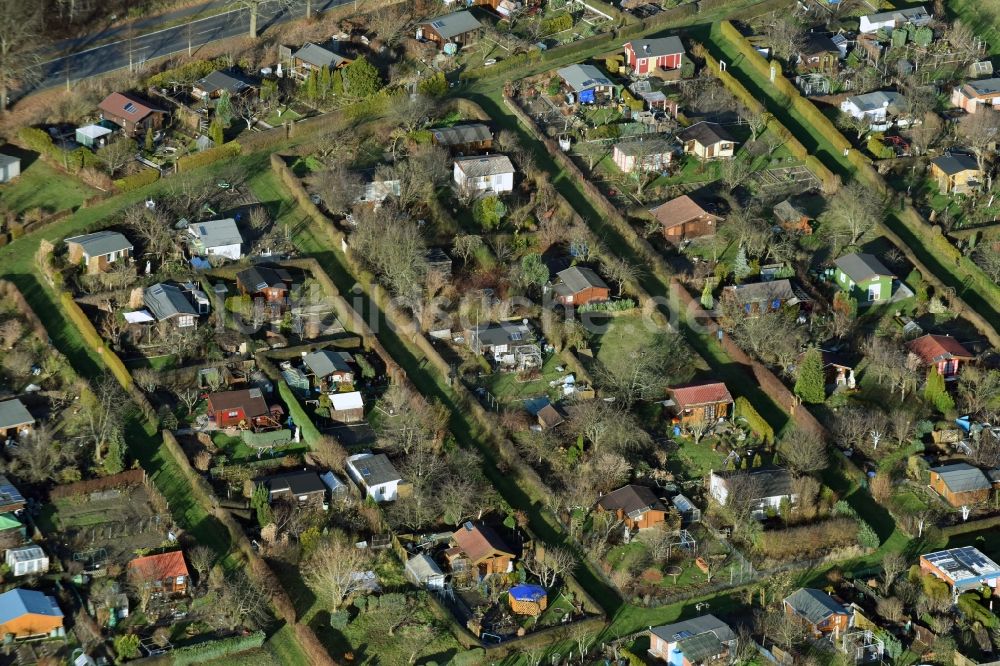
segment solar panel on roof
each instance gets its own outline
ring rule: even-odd
[[[136,108],[134,104],[130,102],[124,106],[124,110],[129,113],[134,113],[136,112]]]

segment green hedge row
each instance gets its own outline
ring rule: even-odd
[[[130,390],[132,386],[132,378],[125,365],[117,355],[106,347],[105,341],[99,334],[93,324],[68,292],[60,292],[60,299],[64,309],[84,339],[101,357],[105,364],[126,391]]]
[[[173,651],[171,655],[174,666],[186,666],[224,657],[259,648],[263,645],[266,636],[261,630],[244,636],[234,636],[217,640],[204,642],[179,648]]]
[[[177,172],[181,172],[202,167],[220,160],[232,158],[241,154],[241,146],[238,142],[233,141],[214,148],[209,149],[179,158],[176,163]]]
[[[156,182],[160,177],[160,172],[151,168],[147,168],[140,171],[120,179],[114,181],[115,186],[123,192],[130,192],[141,188]]]
[[[301,435],[306,444],[313,448],[322,435],[309,417],[293,392],[284,380],[279,377],[275,381],[277,382],[279,394],[288,407],[290,415],[297,426],[301,428]]]

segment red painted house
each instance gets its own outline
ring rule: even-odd
[[[908,344],[909,350],[928,366],[936,365],[939,373],[947,380],[953,380],[957,379],[961,362],[971,361],[975,358],[965,347],[951,336],[928,334],[915,339]]]
[[[564,305],[583,305],[594,302],[606,301],[609,297],[609,287],[591,268],[574,266],[558,273],[554,286],[555,300]]]
[[[660,72],[680,69],[683,63],[684,49],[679,36],[669,36],[664,38],[632,40],[624,45],[626,64],[636,75],[648,75]]]
[[[259,388],[210,393],[207,398],[207,415],[221,428],[233,427],[257,431],[281,428],[280,420],[283,410],[279,405],[268,406]]]

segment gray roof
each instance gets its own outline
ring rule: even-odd
[[[959,463],[947,464],[931,468],[930,471],[938,474],[951,492],[957,493],[991,489],[991,484],[984,473],[979,469],[967,463],[961,462]]]
[[[932,17],[923,6],[910,8],[895,10],[868,15],[867,17],[870,23],[878,23],[891,20],[898,23],[927,21]]]
[[[561,284],[556,287],[558,291],[559,286],[564,285],[569,294],[574,294],[589,288],[596,288],[607,289],[608,287],[604,280],[591,269],[586,267],[573,266],[558,273],[557,277]]]
[[[420,553],[409,559],[406,563],[406,570],[411,573],[416,580],[421,583],[434,576],[439,576],[443,574],[442,570],[432,558],[425,553]]]
[[[855,253],[846,255],[835,260],[835,265],[852,280],[856,283],[861,283],[882,276],[896,277],[875,256],[865,253]]]
[[[13,399],[4,402],[0,402],[0,428],[10,428],[28,424],[33,424],[35,420],[23,403],[18,399]]]
[[[792,203],[789,199],[785,199],[777,204],[772,208],[772,212],[779,221],[784,222],[796,222],[803,217],[809,217],[806,212]]]
[[[236,222],[233,217],[196,223],[192,223],[189,228],[194,235],[198,238],[204,247],[209,248],[235,244],[241,244],[243,240]]]
[[[784,600],[798,615],[815,625],[835,614],[845,614],[846,610],[843,605],[836,601],[826,593],[812,588],[800,588],[793,593]]]
[[[449,39],[477,29],[482,28],[482,24],[468,11],[460,11],[438,17],[424,22],[420,25],[430,25],[443,39]]]
[[[630,42],[630,43],[638,58],[656,57],[680,53],[684,53],[684,48],[679,36],[667,36],[669,37],[657,38],[636,39]]]
[[[132,250],[133,246],[124,235],[118,232],[109,230],[102,230],[94,233],[67,238],[64,242],[79,244],[87,255],[91,257],[97,257],[124,250]]]
[[[21,160],[17,157],[0,153],[0,168],[5,167],[9,165],[15,164],[19,164]]]
[[[736,635],[728,625],[712,614],[702,616],[667,625],[650,628],[651,633],[668,642],[673,642],[708,633],[714,634],[720,642],[728,642],[736,639]]]
[[[774,467],[745,470],[737,470],[713,472],[715,476],[723,480],[724,485],[728,485],[731,478],[744,476],[755,477],[754,481],[760,483],[759,488],[755,488],[760,496],[758,499],[795,495],[793,485],[793,477],[786,469]]]
[[[197,311],[192,303],[179,287],[170,284],[158,283],[146,289],[143,296],[143,302],[156,319],[160,321],[181,315],[198,315]]]
[[[304,364],[318,377],[326,377],[338,371],[345,372],[350,372],[350,367],[347,363],[344,357],[345,352],[334,352],[327,350],[307,353],[303,357]]]
[[[479,345],[493,346],[506,345],[512,343],[529,344],[534,340],[534,336],[529,326],[519,322],[484,323],[470,330],[470,343],[475,345],[477,341]]]
[[[226,91],[232,94],[236,94],[248,87],[248,83],[221,70],[216,70],[196,82],[195,87],[210,94],[219,91]]]
[[[291,277],[287,270],[280,268],[273,268],[265,266],[252,266],[237,273],[236,278],[245,288],[260,291],[266,288],[284,286],[287,290],[291,285]]]
[[[353,467],[362,478],[366,486],[371,487],[377,485],[402,480],[401,476],[385,454],[376,454],[359,459],[349,460],[349,464]]]
[[[571,88],[577,93],[600,86],[607,87],[613,86],[613,83],[605,76],[600,71],[596,66],[585,64],[574,64],[560,69],[556,72],[566,83]]]
[[[719,124],[705,121],[697,123],[677,132],[676,135],[679,140],[684,141],[694,140],[704,146],[713,145],[720,142],[735,142],[732,136]]]
[[[328,49],[313,43],[308,42],[293,54],[293,58],[302,60],[318,68],[325,66],[332,69],[338,66],[347,59],[339,55]]]
[[[990,95],[1000,93],[1000,78],[989,78],[970,81],[966,84],[978,95]]]
[[[284,492],[289,492],[295,495],[305,495],[315,493],[325,492],[327,487],[322,481],[318,473],[312,470],[302,470],[268,477],[262,481],[271,493]]]
[[[464,157],[455,159],[455,163],[464,174],[469,178],[473,178],[496,175],[515,172],[514,166],[507,155],[498,155],[476,156]]]
[[[650,139],[644,139],[621,142],[615,145],[616,150],[627,156],[634,156],[639,155],[646,156],[661,155],[673,151],[674,144],[667,140],[659,137],[655,137]]]
[[[740,304],[755,303],[770,303],[778,299],[783,302],[792,300],[795,296],[789,279],[779,279],[770,281],[724,287],[725,291],[735,297]]]
[[[865,94],[848,97],[846,101],[853,103],[855,107],[862,111],[872,111],[880,108],[887,107],[893,109],[901,99],[901,94],[891,91],[875,91]]]
[[[963,153],[947,153],[933,159],[931,162],[947,175],[954,175],[967,170],[979,171],[978,162],[974,157]]]
[[[473,123],[433,129],[431,131],[437,143],[443,146],[448,146],[482,142],[492,139],[492,134],[488,126],[482,123]]]

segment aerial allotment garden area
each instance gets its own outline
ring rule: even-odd
[[[410,664],[709,664],[987,663],[995,651],[1000,465],[1000,266],[993,177],[1000,91],[988,50],[994,20],[959,2],[947,7],[764,2],[500,2],[459,9],[421,4],[339,8],[259,26],[259,35],[222,40],[103,77],[18,98],[0,122],[0,390],[0,532],[3,662],[17,663]],[[35,8],[15,5],[10,16],[46,45]],[[20,58],[36,54],[20,31],[0,26]],[[58,30],[84,35],[87,18],[61,13]],[[130,30],[159,24],[140,9]],[[12,89],[31,82],[0,66]],[[239,5],[253,15],[276,8],[266,2]]]

